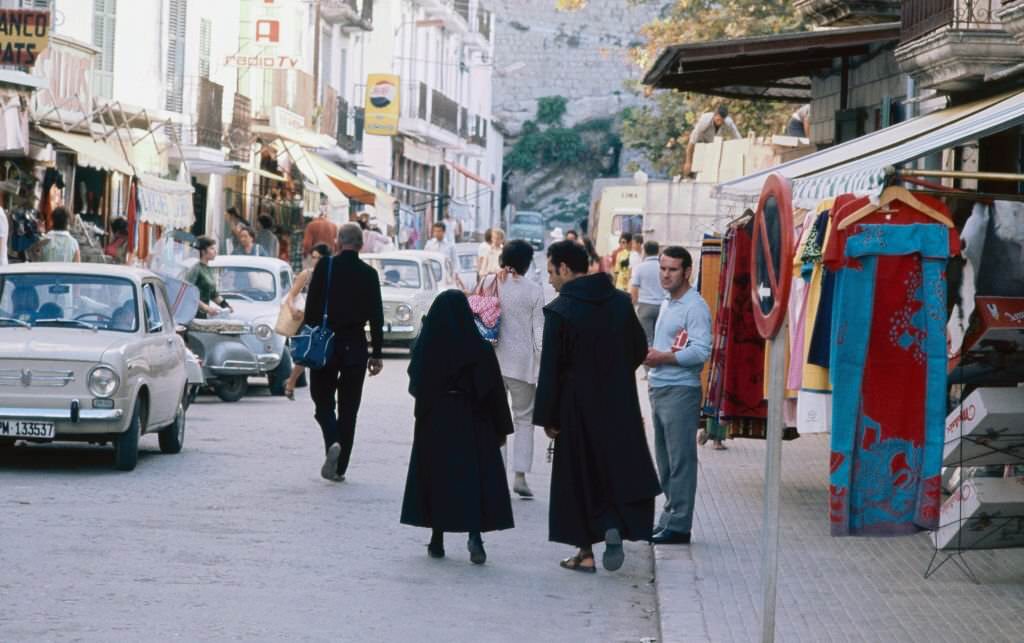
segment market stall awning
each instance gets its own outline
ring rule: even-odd
[[[810,75],[831,67],[837,58],[867,55],[880,46],[898,41],[900,36],[900,22],[882,24],[722,40],[675,45],[665,49],[644,77],[643,84],[654,87],[732,98],[758,100],[782,100],[808,102],[811,96]]]
[[[943,149],[954,147],[1024,124],[1024,91],[1009,95],[1004,95],[1000,100],[970,114],[949,120],[940,127],[924,135],[908,139],[895,147],[879,150],[872,150],[869,154],[849,161],[839,166],[802,177],[793,182],[793,195],[795,202],[817,202],[821,197],[849,193],[875,195],[885,187],[886,168],[912,161]]]
[[[852,163],[878,153],[893,151],[898,158],[919,143],[929,148],[921,156],[944,146],[934,147],[933,142],[941,140],[942,136],[936,136],[936,132],[956,124],[966,122],[974,126],[985,123],[984,119],[998,112],[999,106],[1011,100],[1020,100],[1020,95],[1005,94],[971,103],[938,111],[885,128],[855,139],[743,177],[718,184],[714,193],[716,197],[746,201],[756,201],[768,175],[779,174],[798,183],[807,178],[818,175],[832,175],[833,170],[849,167]],[[910,160],[913,156],[895,162]]]
[[[448,161],[447,164],[452,168],[467,178],[493,190],[495,188],[494,184],[466,168],[454,162]]]
[[[106,141],[93,139],[89,136],[71,133],[39,126],[39,130],[52,140],[75,153],[78,165],[109,171],[115,171],[128,175],[134,175],[133,169],[116,138],[112,137]]]
[[[372,183],[343,168],[314,152],[307,152],[309,157],[332,181],[346,196],[361,203],[369,205],[376,205],[379,195],[387,196],[386,192],[379,189]]]
[[[308,130],[302,130],[284,127],[275,128],[261,125],[252,125],[250,133],[265,139],[279,139],[300,145],[307,148],[328,148],[337,145],[337,141],[328,135],[318,133]]]
[[[292,160],[309,183],[313,184],[320,193],[326,197],[328,205],[333,208],[345,208],[349,207],[349,201],[345,194],[337,187],[331,179],[313,159],[310,153],[305,150],[301,145],[280,138],[283,150]]]
[[[170,229],[182,229],[190,227],[194,222],[193,199],[194,189],[187,183],[162,179],[148,174],[140,174],[137,193],[139,206],[139,216],[142,221]]]

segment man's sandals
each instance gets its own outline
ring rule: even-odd
[[[593,554],[585,555],[578,554],[563,560],[559,563],[562,568],[583,573],[596,573],[596,565]],[[590,565],[584,565],[583,562],[589,560]]]

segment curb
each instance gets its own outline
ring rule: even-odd
[[[654,554],[656,605],[658,610],[660,643],[712,643],[708,634],[700,595],[696,587],[697,575],[690,545],[653,545]]]

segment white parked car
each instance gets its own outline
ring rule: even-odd
[[[157,275],[146,270],[99,264],[30,263],[4,266],[0,271],[0,448],[9,449],[19,440],[31,442],[78,441],[113,443],[115,468],[128,471],[136,467],[140,434],[159,432],[159,446],[164,453],[178,453],[183,445],[188,388],[186,369],[187,350],[175,327],[163,282]]]
[[[363,255],[361,259],[376,269],[379,275],[384,313],[384,344],[390,346],[411,347],[419,335],[422,317],[426,315],[437,294],[444,290],[460,288],[450,259],[443,254],[418,250],[401,250],[392,252]]]
[[[221,255],[210,262],[218,292],[230,303],[234,313],[225,312],[211,319],[193,321],[189,328],[189,345],[203,362],[203,370],[208,383],[223,401],[236,401],[245,395],[249,376],[267,376],[272,395],[283,395],[285,382],[292,369],[292,360],[286,348],[287,338],[275,332],[274,328],[282,302],[292,285],[293,275],[290,265],[276,258],[233,255]],[[185,261],[183,277],[196,260]]]

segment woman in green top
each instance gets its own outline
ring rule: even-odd
[[[200,300],[199,309],[196,316],[200,318],[215,317],[225,308],[234,313],[230,305],[217,291],[212,269],[209,266],[209,262],[217,256],[217,241],[210,236],[200,236],[197,240],[195,246],[199,253],[199,260],[187,274],[186,279],[198,288]],[[211,304],[216,304],[220,307],[215,307]]]

